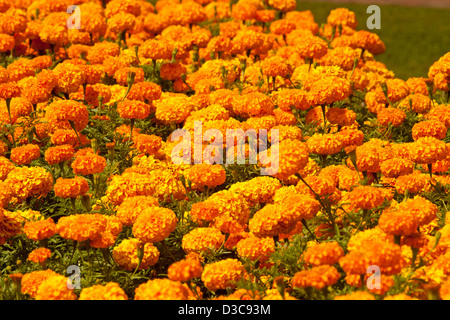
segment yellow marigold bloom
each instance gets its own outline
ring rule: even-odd
[[[35,249],[28,254],[27,260],[30,261],[37,263],[42,263],[46,261],[51,255],[52,253],[49,249],[42,247]]]
[[[203,252],[207,252],[218,249],[223,244],[225,240],[225,236],[219,229],[212,227],[206,227],[202,228],[196,228],[191,231],[183,236],[182,241],[182,246],[183,250],[187,253],[196,252],[198,253]]]
[[[99,173],[103,172],[106,166],[106,158],[105,158],[94,153],[89,153],[75,157],[75,159],[72,163],[71,166],[73,170],[74,174],[87,175]]]
[[[414,167],[413,162],[407,159],[397,158],[391,158],[393,159],[388,159],[380,163],[380,170],[383,175],[389,178],[397,178],[401,176],[406,175],[413,173]]]
[[[142,195],[140,196],[133,196],[125,198],[122,203],[118,205],[116,215],[119,219],[122,224],[127,225],[133,225],[140,214],[146,208],[159,205],[158,201],[155,197]]]
[[[112,204],[117,205],[123,202],[126,198],[136,196],[152,196],[155,192],[155,186],[154,181],[151,177],[147,175],[134,172],[126,172],[121,175],[113,176],[109,183],[106,191],[106,195],[108,199]]]
[[[22,232],[23,219],[18,212],[11,212],[0,208],[0,245],[2,245],[10,238]]]
[[[415,163],[420,164],[431,164],[437,161],[445,159],[448,153],[447,145],[442,141],[433,137],[427,136],[429,137],[424,137],[418,138],[415,142],[411,144],[410,153],[411,160]]]
[[[175,230],[178,220],[174,212],[167,208],[153,206],[143,210],[138,216],[132,227],[133,235],[143,243],[153,243],[162,241],[169,236],[171,232]]]
[[[135,300],[188,300],[189,294],[188,288],[183,285],[180,281],[175,281],[168,279],[152,279],[138,286],[135,290]]]
[[[23,231],[29,240],[38,241],[51,237],[57,233],[57,227],[52,218],[48,218],[44,220],[30,221],[26,222],[23,228]]]
[[[79,241],[94,240],[100,237],[105,230],[107,226],[107,219],[101,214],[75,214],[77,215],[65,216],[60,218],[57,223],[56,228],[57,233],[64,239],[70,239],[75,241]]]
[[[120,288],[119,284],[114,282],[109,282],[105,285],[95,285],[88,287],[82,289],[78,300],[129,300],[126,294],[122,288]]]
[[[412,297],[406,294],[402,293],[394,295],[389,295],[382,299],[385,300],[399,300],[403,301],[408,300],[417,300],[416,298],[412,298]]]
[[[40,148],[38,145],[32,144],[25,144],[27,145],[16,147],[12,149],[11,150],[11,161],[12,161],[18,165],[28,165],[34,160],[38,159],[40,156]]]
[[[64,276],[60,275],[55,275],[44,280],[38,288],[36,293],[35,300],[75,300],[79,297],[73,292],[73,289],[69,289],[67,284],[70,279]]]
[[[269,259],[271,254],[275,252],[275,244],[273,238],[267,237],[260,238],[253,235],[246,238],[241,240],[237,243],[236,248],[238,255],[242,257],[247,258],[253,261],[265,262]]]
[[[341,26],[347,26],[353,29],[356,29],[357,25],[357,23],[356,16],[354,12],[349,10],[346,8],[339,8],[331,10],[327,18],[327,22],[330,26],[334,27]]]
[[[310,152],[315,154],[326,155],[336,154],[342,150],[342,141],[338,135],[332,134],[319,134],[317,133],[310,137],[309,137],[306,143]]]
[[[13,196],[20,200],[24,200],[29,197],[38,196],[44,196],[53,189],[53,178],[50,172],[41,167],[16,167],[9,172],[7,178],[3,181],[11,186]]]
[[[203,270],[201,265],[200,260],[192,258],[186,258],[173,263],[168,267],[167,273],[170,280],[177,281],[186,282],[195,278],[200,278],[202,274]]]
[[[327,286],[333,285],[342,277],[335,267],[326,264],[320,266],[314,267],[309,270],[304,270],[296,273],[291,281],[294,288],[306,288],[311,287],[315,288],[319,290]]]
[[[447,133],[447,129],[443,123],[437,120],[427,120],[416,123],[413,127],[411,131],[413,139],[416,140],[422,137],[433,137],[437,139],[441,140],[445,138]]]
[[[225,289],[228,287],[233,288],[237,287],[236,286],[235,282],[243,278],[245,273],[244,267],[240,261],[236,259],[229,258],[223,260],[205,265],[201,278],[206,288],[211,291],[216,291],[220,289]]]
[[[0,207],[3,208],[8,205],[11,200],[13,196],[11,187],[2,181],[0,179]]]
[[[364,291],[356,291],[349,293],[349,294],[337,296],[333,299],[335,300],[376,300],[374,296],[368,292]]]
[[[61,145],[53,147],[49,147],[45,152],[45,160],[51,165],[53,165],[61,162],[68,161],[72,159],[74,154],[74,149],[72,145],[68,144],[64,145]]]
[[[45,280],[51,277],[57,276],[58,274],[52,270],[47,269],[43,270],[33,271],[29,273],[24,274],[21,280],[21,292],[28,295],[32,298],[35,298],[37,293],[38,289],[43,282]]]
[[[332,265],[338,262],[340,258],[344,256],[344,252],[342,248],[335,240],[331,242],[326,242],[318,244],[308,248],[304,254],[304,261],[314,266],[325,265]]]
[[[265,167],[267,173],[272,176],[281,180],[284,180],[303,169],[308,164],[309,156],[309,152],[306,144],[298,140],[288,139],[279,142],[278,149],[278,153],[276,153],[272,146],[268,151],[271,157],[278,161],[278,168],[271,163],[272,167],[268,167],[268,159],[265,157],[269,154],[260,153],[259,156],[262,167]]]
[[[143,256],[139,270],[147,269],[151,266],[155,265],[158,261],[160,256],[160,252],[158,250],[153,244],[149,243],[144,244],[140,243],[138,239],[132,238],[127,238],[129,239],[124,239],[121,243],[114,247],[112,254],[114,261],[122,268],[126,270],[131,271],[136,269],[139,263],[138,250],[143,250]]]
[[[206,187],[212,189],[224,183],[226,179],[226,173],[222,165],[218,164],[211,165],[213,164],[201,163],[203,164],[196,164],[192,166],[187,173],[186,178],[192,182],[192,188],[198,190],[202,190]]]

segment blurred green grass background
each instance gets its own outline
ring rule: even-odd
[[[311,2],[299,0],[297,6],[298,11],[309,10],[314,14],[316,22],[320,25],[326,22],[327,16],[333,8],[345,7],[356,13],[358,24],[357,30],[367,30],[378,34],[386,46],[386,52],[375,57],[376,60],[385,63],[388,68],[394,72],[396,77],[406,80],[410,77],[427,77],[428,69],[434,61],[438,60],[441,56],[450,51],[450,9],[409,7],[405,7],[390,5],[379,5],[381,13],[381,29],[369,30],[366,25],[367,18],[372,14],[366,13],[368,5],[351,3],[345,4],[341,3]]]

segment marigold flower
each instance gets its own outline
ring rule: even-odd
[[[133,196],[125,198],[123,202],[119,204],[117,208],[116,215],[119,219],[122,224],[127,225],[133,225],[140,214],[146,208],[159,205],[158,200],[151,196],[147,196],[143,195],[141,196]]]
[[[386,48],[384,43],[379,37],[376,33],[371,32],[364,30],[359,30],[354,33],[354,35],[358,47],[368,51],[375,56],[384,52]]]
[[[143,243],[153,243],[162,241],[169,236],[171,232],[175,230],[178,220],[174,212],[167,208],[153,206],[143,210],[138,216],[132,227],[133,235]]]
[[[308,248],[304,254],[304,261],[314,266],[325,265],[332,265],[338,262],[340,258],[344,256],[344,252],[342,248],[335,240],[331,242],[326,242],[318,244]]]
[[[406,118],[406,113],[402,110],[397,108],[391,107],[380,109],[377,114],[377,119],[381,126],[387,126],[390,124],[395,127],[397,127],[401,126],[404,122]]]
[[[144,244],[140,243],[138,239],[132,238],[127,238],[129,239],[124,239],[121,243],[114,247],[112,254],[114,260],[120,267],[125,269],[129,271],[132,271],[136,269],[139,263],[138,250],[143,250],[141,265],[139,266],[139,270],[147,269],[151,266],[155,265],[159,261],[160,253],[156,247],[152,243],[148,243]]]
[[[356,29],[357,25],[357,23],[356,16],[354,12],[349,10],[346,8],[339,8],[331,10],[327,18],[327,22],[330,26],[334,27],[341,26],[347,26],[353,29]]]
[[[289,12],[293,10],[295,10],[297,4],[295,1],[291,0],[269,0],[268,3],[270,6],[277,10],[284,12]]]
[[[188,117],[193,108],[189,100],[184,97],[172,97],[165,99],[159,100],[154,102],[156,106],[155,118],[165,124],[181,123]]]
[[[225,240],[225,236],[219,229],[212,227],[204,227],[202,228],[197,228],[184,235],[182,241],[182,246],[183,250],[187,253],[195,252],[199,253],[218,249],[223,244]]]
[[[72,145],[66,144],[68,145],[62,145],[53,147],[49,147],[45,152],[45,160],[51,165],[53,165],[61,162],[68,161],[72,159],[74,154],[74,149]]]
[[[418,138],[415,142],[411,144],[410,153],[410,157],[413,162],[419,164],[431,164],[437,161],[445,159],[447,155],[448,151],[446,144],[442,141],[434,137],[427,136]]]
[[[213,193],[206,201],[210,202],[215,204],[219,210],[219,216],[224,216],[228,217],[233,220],[237,221],[239,224],[244,225],[247,223],[250,216],[250,207],[244,196],[244,195],[234,192],[230,190],[224,190]]]
[[[229,258],[205,265],[201,278],[206,288],[211,291],[216,291],[220,289],[225,289],[228,287],[233,288],[237,287],[236,286],[235,282],[243,278],[245,271],[244,267],[240,261],[236,259]]]
[[[385,199],[385,195],[380,188],[369,186],[358,186],[348,193],[348,198],[351,202],[354,207],[358,209],[363,209],[368,210],[373,209],[379,206],[383,203]]]
[[[170,60],[172,56],[172,47],[167,43],[163,41],[159,41],[154,39],[150,39],[141,44],[139,48],[138,53],[139,57],[155,60],[162,59],[166,60]]]
[[[85,194],[89,189],[89,185],[87,180],[84,177],[76,176],[73,178],[68,179],[62,178],[58,178],[54,186],[54,191],[56,196],[63,198],[76,198]]]
[[[38,159],[40,156],[40,148],[38,145],[32,144],[25,144],[27,145],[16,147],[12,149],[11,150],[11,161],[12,161],[18,165],[28,165],[34,160]]]
[[[430,136],[435,138],[441,140],[445,138],[447,133],[447,129],[443,123],[439,121],[435,120],[427,120],[416,123],[413,127],[411,131],[413,139],[416,140],[421,137],[425,137]]]
[[[79,297],[69,288],[68,283],[70,279],[64,276],[60,275],[55,275],[44,280],[39,286],[36,293],[35,300],[75,300]]]
[[[42,263],[44,262],[50,257],[52,253],[49,249],[42,247],[35,249],[28,254],[27,260],[36,263]]]
[[[342,147],[342,142],[338,136],[334,134],[314,134],[313,136],[309,137],[306,143],[310,152],[313,153],[323,155],[328,155],[335,154],[341,151]]]
[[[341,101],[349,97],[352,91],[350,83],[347,79],[345,79],[335,76],[327,76],[319,79],[312,83],[309,91],[307,96],[308,102],[311,106],[317,106],[328,105],[334,102]]]
[[[292,279],[292,286],[295,288],[306,288],[311,287],[315,288],[319,290],[323,288],[335,284],[339,280],[341,276],[335,267],[331,266],[325,264],[320,266],[314,267],[309,270],[304,270],[296,273]]]
[[[30,221],[26,222],[23,228],[23,230],[28,239],[35,241],[39,241],[51,237],[56,233],[57,229],[55,224],[52,218],[48,218],[44,220]]]
[[[294,210],[285,210],[284,206],[280,204],[266,204],[263,208],[257,211],[249,221],[248,225],[249,231],[258,237],[273,237],[278,235],[281,233],[288,233],[296,226],[299,216]]]
[[[167,273],[170,280],[177,281],[186,282],[195,278],[200,278],[202,274],[203,269],[199,260],[197,259],[192,259],[186,258],[173,263],[168,267]]]
[[[266,262],[269,259],[271,254],[275,252],[275,244],[273,238],[269,237],[260,238],[253,235],[246,238],[239,241],[236,246],[236,249],[239,256],[250,259],[252,261]]]
[[[109,282],[105,285],[95,285],[88,287],[82,289],[78,300],[129,300],[126,294],[122,288],[120,288],[119,284],[114,282]]]
[[[39,167],[16,167],[9,172],[7,178],[3,181],[11,186],[13,196],[18,198],[20,200],[24,200],[29,197],[38,196],[44,196],[53,189],[53,178],[50,172],[46,171],[45,168]]]
[[[393,159],[388,159],[384,161],[380,162],[380,172],[385,176],[389,178],[396,178],[405,175],[413,173],[414,166],[413,162],[407,159],[397,158],[391,158]]]
[[[364,291],[355,291],[345,295],[340,295],[335,297],[334,300],[376,300],[374,296],[368,292]]]
[[[74,174],[87,175],[95,174],[103,172],[107,164],[105,158],[94,153],[88,153],[86,154],[75,157],[74,161],[72,162],[71,166],[73,170]]]
[[[303,37],[302,41],[298,41],[294,44],[297,50],[301,57],[311,59],[318,59],[325,55],[328,50],[328,46],[326,42],[322,39],[316,36],[310,36],[308,37]]]
[[[196,164],[190,168],[187,173],[186,178],[192,182],[192,188],[198,190],[202,190],[206,187],[212,189],[219,185],[223,184],[226,179],[226,174],[224,168],[219,164],[210,164],[205,163],[201,164]]]
[[[300,110],[306,110],[310,108],[310,106],[307,100],[307,91],[300,89],[282,89],[277,93],[276,98],[277,104],[280,109],[287,111],[291,111],[292,106],[293,107]]]
[[[61,237],[65,239],[70,239],[75,241],[79,241],[94,240],[100,237],[105,230],[107,225],[107,219],[101,214],[75,214],[77,215],[65,216],[60,218],[57,223],[56,230]]]
[[[175,281],[168,279],[152,279],[138,286],[135,290],[135,300],[188,300],[189,292],[188,288],[183,285],[180,281]]]
[[[34,271],[24,274],[21,280],[21,292],[28,295],[32,298],[36,297],[38,289],[43,282],[47,279],[58,275],[56,272],[50,269]]]

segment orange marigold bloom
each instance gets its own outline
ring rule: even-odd
[[[155,101],[156,110],[155,115],[156,119],[160,121],[165,124],[169,124],[176,123],[174,124],[182,123],[190,114],[193,108],[193,107],[189,100],[185,97],[172,97]]]
[[[261,64],[262,71],[263,75],[271,77],[275,77],[279,76],[281,77],[285,77],[291,74],[292,74],[293,70],[291,66],[288,64],[286,60],[279,56],[273,56],[263,60]]]
[[[105,158],[94,153],[88,153],[86,154],[75,157],[75,159],[72,163],[71,166],[73,170],[74,174],[87,175],[99,173],[103,172],[107,164]]]
[[[352,206],[358,209],[364,209],[366,210],[373,209],[381,205],[385,201],[385,196],[383,192],[380,188],[369,186],[358,186],[348,193],[348,198],[351,202]]]
[[[114,78],[119,85],[127,86],[128,82],[128,78],[129,78],[131,73],[134,73],[134,82],[133,84],[141,82],[145,81],[144,80],[144,71],[142,68],[132,67],[124,67],[126,68],[121,68],[114,72]]]
[[[61,162],[68,161],[72,159],[75,152],[73,146],[69,144],[65,144],[67,145],[62,145],[53,147],[49,147],[45,152],[45,160],[51,165],[53,165]]]
[[[334,102],[341,101],[349,97],[352,91],[350,83],[347,79],[345,79],[335,76],[327,76],[319,79],[313,82],[308,93],[307,99],[311,106],[317,106],[328,105]]]
[[[205,201],[203,202],[199,202],[192,204],[192,207],[190,212],[190,216],[193,221],[197,223],[201,223],[202,220],[207,221],[212,221],[217,217],[218,217],[220,212],[218,208],[217,209],[216,204],[210,201]]]
[[[327,22],[330,26],[334,27],[341,26],[347,26],[353,29],[356,29],[357,25],[357,23],[356,16],[354,12],[349,10],[346,8],[339,8],[331,10],[327,18]]]
[[[342,150],[342,142],[338,135],[332,134],[317,134],[317,133],[310,137],[309,137],[306,143],[308,147],[310,152],[315,154],[326,155],[336,154]]]
[[[425,137],[418,138],[415,142],[411,144],[410,149],[410,158],[414,163],[421,164],[431,164],[437,161],[445,159],[448,153],[447,147],[444,141],[437,139],[434,137],[429,136]]]
[[[52,218],[48,218],[44,220],[30,221],[26,222],[23,228],[23,230],[28,239],[35,241],[46,239],[56,234],[57,228]]]
[[[0,33],[0,52],[7,52],[13,50],[15,46],[15,41],[14,37],[8,34],[2,33]]]
[[[117,106],[117,110],[120,116],[120,117],[128,119],[144,119],[150,114],[151,106],[141,101],[125,99],[124,101],[119,103]]]
[[[292,139],[288,139],[279,141],[278,150],[274,149],[272,145],[269,149],[270,155],[278,164],[277,169],[270,160],[269,162],[267,153],[259,153],[259,161],[261,162],[261,166],[265,168],[267,174],[279,179],[283,180],[303,169],[308,164],[309,154],[308,148],[306,144],[298,140]],[[267,166],[271,165],[271,167]]]
[[[315,288],[319,290],[327,286],[333,285],[342,277],[335,267],[326,264],[320,266],[314,267],[309,270],[304,270],[296,273],[291,281],[294,288],[306,288],[311,287]]]
[[[245,273],[244,267],[240,261],[236,259],[229,258],[215,262],[205,265],[201,278],[206,288],[211,291],[216,291],[220,289],[225,289],[228,287],[235,288],[236,286],[235,282],[243,278]]]
[[[37,263],[42,263],[46,261],[51,255],[52,254],[50,250],[46,248],[42,247],[35,249],[28,254],[27,260],[30,261]]]
[[[84,177],[76,176],[73,178],[68,179],[62,178],[58,178],[54,186],[54,191],[56,196],[63,198],[76,198],[85,194],[89,189],[89,185],[87,180]]]
[[[45,168],[39,167],[16,167],[9,172],[7,178],[3,181],[11,187],[13,196],[18,198],[20,200],[24,200],[29,197],[38,196],[44,196],[53,189],[53,178],[50,172],[46,171]]]
[[[296,1],[292,0],[269,0],[268,3],[269,5],[275,9],[284,12],[294,11],[297,5]]]
[[[257,211],[249,221],[248,226],[249,230],[257,237],[273,237],[278,235],[281,233],[289,233],[293,229],[294,229],[299,219],[299,215],[293,210],[286,210],[284,206],[280,204],[266,204],[263,208]]]
[[[74,125],[76,130],[79,131],[83,130],[87,125],[89,121],[89,116],[87,108],[84,104],[73,100],[60,100],[52,103],[45,108],[46,117],[50,120],[56,121],[57,123],[63,121],[68,121],[67,125],[60,129],[68,129],[72,127],[68,125],[71,121]]]
[[[107,24],[111,32],[118,33],[125,32],[130,30],[133,29],[136,23],[136,17],[133,15],[128,13],[122,12],[120,12],[112,16],[107,20]]]
[[[311,36],[307,37],[303,37],[302,41],[297,41],[295,44],[296,49],[301,57],[311,59],[319,59],[327,53],[328,49],[328,44],[322,39],[316,36]]]
[[[292,106],[293,107],[300,110],[306,110],[310,108],[310,106],[307,100],[307,91],[300,89],[282,89],[277,93],[276,98],[277,104],[280,109],[287,111],[291,111]]]
[[[408,159],[398,158],[388,159],[380,162],[380,170],[383,175],[389,178],[397,178],[401,176],[406,175],[413,173],[414,167],[413,162]]]
[[[151,266],[155,265],[159,261],[160,253],[156,247],[152,243],[148,243],[144,244],[140,243],[138,239],[132,238],[127,238],[129,239],[124,239],[121,243],[114,247],[112,254],[114,260],[120,267],[126,269],[124,270],[132,271],[136,269],[139,263],[138,250],[142,250],[142,259],[140,267],[139,265],[139,270],[147,269]]]
[[[120,288],[119,284],[114,282],[109,282],[105,285],[95,285],[88,287],[82,289],[78,300],[129,300],[126,294],[122,288]]]
[[[344,256],[344,252],[342,248],[335,240],[331,242],[326,242],[318,244],[308,248],[304,254],[304,261],[314,266],[325,265],[332,265],[338,262],[340,258]]]
[[[372,54],[377,55],[382,53],[386,50],[385,45],[383,42],[376,33],[371,32],[364,30],[359,30],[354,33],[354,37],[356,38],[356,42],[358,47],[368,51]]]
[[[62,275],[55,275],[44,280],[38,288],[36,293],[35,300],[76,300],[78,297],[68,285],[69,278]]]
[[[401,210],[399,207],[391,206],[384,210],[383,211],[379,218],[378,224],[381,229],[385,232],[390,235],[399,236],[408,236],[417,232],[418,222],[415,218],[412,211],[406,210]]]
[[[400,101],[397,107],[403,109],[407,110],[411,110],[417,113],[421,114],[425,114],[431,110],[432,106],[432,101],[427,95],[419,93],[413,93],[415,94],[411,94]]]
[[[86,80],[82,68],[76,65],[69,63],[61,63],[56,66],[53,70],[54,73],[57,78],[57,88],[60,92],[67,93],[72,93],[77,92],[79,88]]]
[[[197,253],[206,252],[217,249],[223,244],[225,240],[225,236],[219,229],[212,227],[205,227],[201,228],[196,228],[191,231],[183,236],[182,241],[182,248],[186,253],[197,252]]]
[[[101,214],[75,214],[77,215],[65,216],[60,218],[57,223],[57,232],[62,238],[66,239],[70,239],[75,241],[79,241],[94,240],[100,237],[105,230],[107,225],[107,219]]]
[[[165,42],[153,39],[150,39],[141,44],[139,47],[138,53],[139,57],[155,60],[162,59],[167,60],[171,60],[172,54],[172,50],[173,50],[172,46]]]
[[[413,127],[411,131],[413,139],[417,140],[418,138],[430,136],[435,138],[441,140],[445,138],[447,133],[447,129],[443,123],[437,120],[427,120],[416,123]]]
[[[186,258],[173,263],[168,267],[167,271],[167,275],[169,279],[176,281],[186,282],[195,278],[200,278],[202,274],[203,269],[199,260],[195,259]]]
[[[330,121],[331,124],[335,124],[341,126],[349,126],[355,123],[356,119],[356,113],[350,109],[344,108],[334,107],[332,107],[327,109],[326,116],[327,120]]]
[[[25,144],[27,145],[16,147],[12,149],[11,150],[11,161],[12,161],[18,165],[28,165],[34,160],[38,159],[40,156],[40,148],[38,145],[32,144]]]
[[[133,136],[133,138],[134,146],[141,152],[147,155],[155,155],[161,147],[162,145],[162,138],[158,136],[154,135],[142,134],[138,134]]]
[[[239,241],[236,246],[236,249],[239,256],[250,259],[252,261],[266,262],[269,259],[271,254],[275,252],[275,243],[272,237],[267,237],[261,238],[251,235],[246,238]]]
[[[167,208],[153,206],[143,210],[139,215],[133,225],[132,231],[134,236],[142,242],[145,243],[153,243],[162,241],[169,236],[171,232],[175,230],[178,220],[174,212]]]
[[[188,300],[189,294],[189,289],[185,286],[179,281],[175,281],[168,279],[152,279],[138,286],[135,290],[135,300]]]
[[[312,219],[319,212],[320,208],[320,202],[313,197],[305,194],[300,194],[294,193],[289,195],[288,195],[283,199],[282,204],[284,205],[286,212],[293,214],[296,220],[299,221],[303,220]]]
[[[43,282],[45,280],[51,277],[57,276],[58,274],[52,270],[47,269],[43,270],[33,271],[29,273],[24,274],[21,280],[21,292],[28,295],[32,298],[35,298],[37,293],[38,289]]]
[[[406,114],[403,110],[396,108],[390,107],[380,109],[377,114],[377,119],[381,126],[387,126],[390,124],[395,127],[398,127],[402,125],[406,118]]]
[[[142,195],[143,196],[134,196],[126,198],[117,208],[116,215],[119,219],[122,224],[127,225],[133,225],[138,217],[146,208],[160,205],[155,197]]]
[[[218,164],[211,164],[204,163],[200,164],[196,164],[191,167],[187,173],[186,178],[192,182],[192,188],[198,190],[202,190],[206,187],[212,189],[219,185],[225,183],[226,177],[226,173],[222,165]]]
[[[273,101],[266,95],[260,92],[254,92],[235,96],[233,102],[233,110],[235,114],[240,115],[246,117],[257,116],[261,116],[273,113],[274,105]]]

